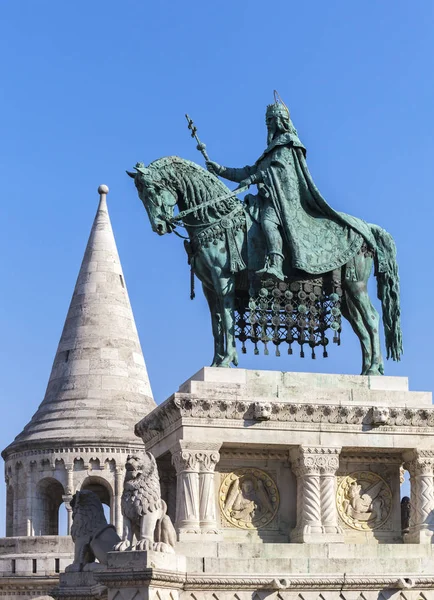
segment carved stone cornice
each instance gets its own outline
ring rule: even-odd
[[[379,424],[373,405],[343,405],[300,403],[292,403],[279,401],[267,402],[270,410],[266,420],[257,417],[257,402],[240,400],[211,400],[191,394],[177,393],[155,409],[135,426],[135,434],[148,442],[170,427],[187,419],[216,419],[257,423],[265,427],[273,423],[300,423],[340,425],[354,426],[354,430],[369,427],[393,432],[396,428],[434,428],[434,409],[421,409],[405,407],[388,407],[387,419]]]
[[[95,579],[106,585],[116,588],[135,587],[141,584],[158,586],[162,584],[166,587],[188,590],[228,590],[232,591],[243,590],[315,590],[319,591],[329,589],[336,590],[372,590],[391,589],[398,590],[408,586],[411,590],[432,589],[434,582],[434,576],[414,577],[410,580],[397,576],[361,576],[357,577],[345,576],[292,576],[281,578],[246,576],[226,576],[210,574],[185,574],[153,569],[145,569],[141,571],[116,572],[106,571],[95,573]]]
[[[127,454],[136,452],[138,448],[143,449],[142,444],[138,439],[137,445],[130,445],[102,446],[91,444],[76,444],[69,446],[54,446],[50,448],[37,448],[20,451],[9,454],[4,462],[12,461],[31,456],[44,457],[54,457],[54,460],[62,460],[65,464],[74,460],[75,457],[79,457],[84,454],[90,455]]]
[[[244,461],[249,460],[255,461],[260,460],[270,460],[285,461],[289,460],[289,455],[288,450],[283,450],[281,451],[269,449],[264,449],[258,450],[250,449],[222,448],[220,452],[221,460],[225,459],[230,460],[239,459]]]
[[[371,449],[365,451],[363,448],[357,450],[357,454],[353,453],[355,451],[346,451],[341,453],[341,463],[378,463],[382,465],[386,464],[391,465],[401,465],[403,462],[403,457],[401,452],[389,452],[385,451],[380,454],[373,454]]]
[[[0,596],[9,599],[15,595],[32,596],[38,597],[41,596],[50,595],[54,587],[58,584],[59,576],[38,576],[40,577],[22,576],[19,575],[15,576],[6,576],[1,578]]]
[[[182,588],[186,580],[186,575],[175,571],[168,571],[150,568],[146,568],[140,571],[127,570],[117,571],[106,570],[108,571],[95,572],[94,576],[96,580],[105,585],[111,587],[110,584],[114,584],[116,588],[123,587],[133,587],[142,584],[146,585],[155,584],[162,584],[166,587],[178,589]]]
[[[56,588],[51,590],[50,593],[53,594],[56,599],[75,600],[88,600],[92,598],[100,600],[107,600],[108,591],[106,587],[100,584],[94,584],[96,585],[84,586],[78,586],[74,587],[70,586],[65,587],[60,585]]]
[[[280,579],[267,577],[231,577],[195,575],[188,575],[184,590],[210,590],[214,589],[235,591],[240,590],[253,590],[257,589],[268,590],[289,590],[293,591],[304,590],[339,590],[343,593],[339,596],[344,599],[346,590],[371,590],[392,589],[396,590],[403,589],[410,580],[409,586],[413,590],[430,589],[434,582],[434,577],[414,577],[409,580],[398,576],[386,577],[378,577],[362,576],[358,577],[344,576],[292,576]]]

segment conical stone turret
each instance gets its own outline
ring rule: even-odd
[[[58,347],[44,398],[32,419],[3,453],[7,486],[7,535],[56,535],[58,531],[58,510],[63,500],[68,511],[68,526],[72,523],[69,502],[76,489],[92,489],[100,495],[101,500],[111,507],[112,520],[120,532],[122,525],[120,502],[125,463],[128,453],[143,449],[143,442],[134,435],[134,425],[157,406],[154,401],[111,225],[106,202],[107,186],[99,186],[100,200]]]
[[[15,440],[12,446],[21,446],[49,440],[68,440],[80,443],[137,440],[134,435],[134,425],[155,407],[150,384],[128,295],[106,204],[107,186],[99,186],[101,197],[53,365],[44,399],[30,422]]]

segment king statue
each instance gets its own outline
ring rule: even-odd
[[[306,151],[291,120],[288,108],[283,102],[276,102],[268,106],[266,112],[266,123],[268,132],[266,149],[253,166],[238,168],[223,167],[212,161],[206,161],[209,172],[240,184],[240,189],[257,183],[258,195],[246,195],[247,204],[258,207],[261,225],[266,241],[268,254],[265,267],[257,272],[261,276],[271,276],[284,281],[283,264],[286,257],[293,268],[312,274],[320,274],[338,268],[359,250],[363,239],[370,242],[371,233],[361,220],[333,210],[326,202],[313,182],[306,163]]]
[[[194,275],[200,280],[209,305],[214,339],[214,355],[211,366],[226,367],[239,364],[235,339],[252,341],[258,354],[257,342],[273,343],[279,356],[279,344],[288,344],[288,353],[292,354],[292,343],[299,342],[301,357],[307,343],[315,359],[315,347],[323,347],[323,356],[327,356],[327,330],[332,329],[334,342],[340,344],[341,316],[347,318],[360,340],[362,352],[362,375],[379,375],[384,372],[379,332],[379,315],[369,297],[367,284],[373,267],[377,282],[377,292],[382,308],[387,356],[399,361],[403,350],[400,320],[400,294],[396,247],[392,236],[380,226],[337,211],[330,207],[314,184],[306,163],[306,151],[291,120],[288,109],[275,92],[274,102],[266,109],[267,147],[254,165],[241,168],[223,167],[209,159],[192,120],[186,115],[189,129],[206,161],[208,171],[193,162],[174,156],[164,157],[149,164],[137,163],[132,178],[146,210],[153,230],[160,235],[173,232],[181,225],[186,229],[185,244],[194,284]],[[248,194],[242,203],[236,194],[257,184],[258,195]],[[239,183],[239,187],[231,192],[218,176]]]

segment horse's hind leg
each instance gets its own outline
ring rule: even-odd
[[[362,354],[362,375],[366,374],[371,365],[371,355],[372,357],[371,340],[368,331],[367,331],[362,318],[359,312],[352,301],[349,292],[345,291],[345,292],[341,308],[342,310],[342,315],[347,319],[358,338],[361,346]]]
[[[369,375],[384,375],[384,363],[381,349],[381,345],[379,333],[380,323],[380,315],[374,307],[368,294],[366,293],[368,308],[368,312],[371,320],[372,330],[371,328],[372,350],[372,363]]]
[[[224,356],[224,334],[222,322],[222,312],[219,300],[215,291],[210,289],[203,285],[203,292],[208,303],[210,312],[214,342],[214,357],[211,366],[214,367],[219,366]]]
[[[369,335],[371,343],[371,355],[369,368],[362,374],[369,375],[382,375],[384,371],[379,332],[380,317],[372,304],[367,291],[367,283],[372,269],[373,259],[361,253],[354,258],[354,265],[358,280],[354,281],[345,278],[345,290],[349,295],[352,302],[363,320],[364,326]]]

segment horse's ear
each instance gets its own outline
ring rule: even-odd
[[[132,178],[134,179],[136,174],[128,171],[126,171],[127,175],[128,175]]]

